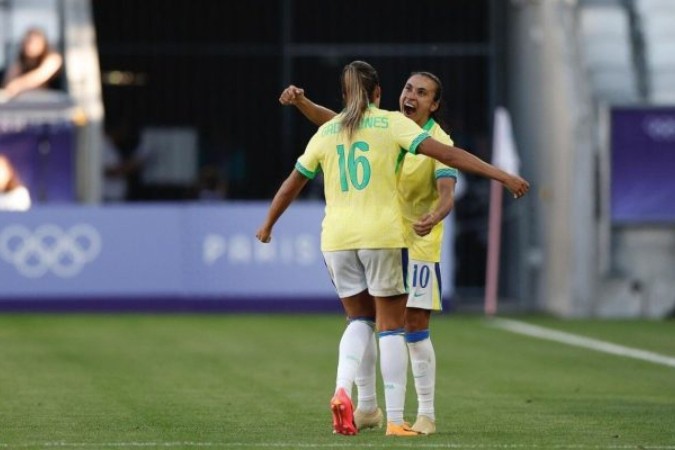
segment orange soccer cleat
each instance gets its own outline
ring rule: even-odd
[[[412,429],[408,423],[404,423],[399,425],[392,422],[387,422],[386,436],[411,437],[419,436],[420,434]]]

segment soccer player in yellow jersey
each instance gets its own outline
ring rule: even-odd
[[[441,144],[411,120],[399,113],[379,109],[381,91],[377,73],[373,67],[363,61],[354,61],[343,68],[341,80],[345,108],[340,114],[319,128],[291,173],[275,194],[266,217],[255,235],[262,243],[271,242],[273,226],[309,180],[321,169],[324,174],[326,211],[322,226],[321,245],[327,267],[349,320],[340,342],[335,392],[330,402],[334,432],[351,436],[358,432],[354,422],[351,391],[366,348],[373,338],[373,329],[358,318],[375,317],[379,337],[380,369],[385,388],[385,399],[388,424],[386,434],[396,436],[414,436],[418,434],[405,425],[403,418],[407,363],[407,354],[403,331],[407,292],[406,281],[407,251],[398,199],[398,164],[403,149],[408,152],[424,154],[456,168],[500,181],[518,198],[530,189],[527,181],[488,164],[461,149]]]
[[[443,234],[443,220],[454,207],[454,190],[457,179],[457,170],[422,155],[406,155],[399,185],[402,212],[410,258],[407,277],[409,292],[405,317],[405,337],[409,352],[418,400],[418,414],[412,429],[423,434],[433,434],[436,428],[434,402],[435,380],[435,354],[430,338],[429,327],[431,312],[442,310],[440,272],[441,246]],[[441,142],[452,145],[452,140],[439,124],[437,115],[442,103],[442,83],[436,76],[428,72],[415,72],[407,79],[399,99],[400,111]],[[361,429],[379,426],[382,421],[382,413],[377,407],[375,382],[376,346],[374,340],[367,348],[356,378],[358,389],[358,408],[354,411],[357,428]],[[307,117],[319,126],[334,117],[336,113],[309,100],[300,88],[291,85],[281,93],[280,102],[285,105],[293,104]]]

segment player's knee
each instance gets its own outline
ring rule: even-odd
[[[377,315],[377,327],[378,331],[390,331],[399,329],[403,329],[404,325],[404,321],[403,317]]]
[[[430,312],[426,310],[415,308],[407,308],[405,315],[405,328],[406,332],[414,332],[428,329],[430,320]]]

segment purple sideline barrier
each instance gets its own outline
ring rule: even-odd
[[[291,206],[275,229],[272,243],[264,245],[256,241],[254,234],[268,207],[268,202],[232,202],[217,204],[138,204],[98,207],[74,206],[42,206],[25,213],[1,213],[0,221],[0,310],[95,311],[202,311],[301,312],[342,311],[325,267],[320,249],[320,229],[324,206],[321,202],[299,202]]]
[[[673,175],[675,168],[675,107],[649,108],[626,107],[611,109],[611,216],[613,224],[675,223],[675,179]]]

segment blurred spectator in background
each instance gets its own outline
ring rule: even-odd
[[[10,65],[3,80],[4,96],[8,98],[12,98],[24,92],[36,89],[43,89],[58,88],[58,77],[63,64],[62,56],[51,48],[44,32],[37,28],[30,28],[25,34],[16,61]]]
[[[201,167],[197,184],[197,189],[203,191],[207,198],[211,189],[207,186],[219,185],[222,187],[215,189],[217,198],[222,192],[222,198],[229,197],[238,197],[244,195],[247,189],[249,178],[247,170],[246,152],[243,145],[239,144],[234,136],[237,134],[219,120],[210,124],[207,128],[202,131],[202,144],[200,153]],[[203,199],[204,196],[198,192],[192,198]]]
[[[227,183],[219,168],[213,165],[206,165],[201,168],[198,181],[197,188],[196,199],[200,201],[215,201],[224,200],[227,195]]]
[[[28,210],[31,206],[31,201],[29,191],[21,182],[16,171],[11,162],[6,156],[0,154],[0,211],[23,211]]]
[[[140,134],[137,127],[124,120],[114,124],[106,123],[103,150],[103,199],[107,202],[115,202],[140,199],[142,196],[140,192],[142,190],[141,173],[149,154],[140,146]]]

